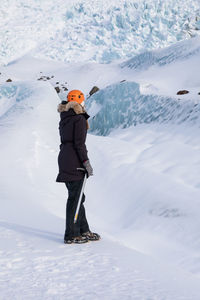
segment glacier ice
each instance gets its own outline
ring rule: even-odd
[[[91,1],[73,0],[66,1],[60,0],[55,1],[51,0],[46,1],[40,0],[30,0],[25,4],[25,0],[2,0],[0,6],[0,24],[1,28],[0,35],[1,42],[0,51],[0,64],[6,64],[28,52],[37,57],[46,58],[55,60],[68,62],[81,61],[95,61],[103,63],[107,63],[120,58],[126,59],[145,51],[168,46],[176,42],[199,34],[200,14],[200,4],[198,0],[189,0],[185,1],[179,0],[135,0],[134,2],[126,0],[108,0],[103,1],[93,0],[91,6]]]
[[[140,85],[134,82],[125,82],[121,83],[118,83],[111,85],[91,96],[87,101],[87,105],[88,113],[91,114],[90,125],[90,131],[96,134],[102,135],[106,135],[116,128],[125,128],[134,125],[145,123],[153,123],[157,122],[162,123],[170,122],[179,124],[188,122],[199,127],[200,123],[200,103],[194,103],[193,101],[185,100],[180,100],[173,98],[155,95],[142,95],[140,92]]]

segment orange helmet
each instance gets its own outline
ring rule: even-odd
[[[71,101],[75,101],[80,104],[85,100],[84,94],[79,90],[73,90],[69,92],[67,96],[67,100],[70,102]]]

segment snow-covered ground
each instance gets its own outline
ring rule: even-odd
[[[39,1],[30,1],[25,6],[24,1],[4,0],[0,5],[2,33],[0,79],[0,154],[1,160],[0,189],[0,299],[48,299],[98,299],[169,300],[173,299],[200,300],[199,278],[200,274],[199,252],[200,246],[200,214],[199,210],[200,186],[199,87],[200,37],[179,41],[198,34],[199,18],[199,2],[191,0],[186,4],[181,1],[115,1],[95,2],[93,8],[89,1]],[[79,88],[87,95],[95,84],[101,90],[85,101],[92,117],[90,122],[91,128],[87,144],[95,176],[88,179],[86,187],[86,208],[91,229],[102,234],[102,240],[84,245],[63,245],[63,239],[67,193],[65,186],[54,182],[58,171],[57,162],[59,147],[57,103],[67,95],[67,89]],[[190,93],[183,95],[175,95],[181,89],[187,89]],[[56,85],[63,91],[58,95],[55,90]],[[146,38],[151,29],[151,39]],[[4,82],[11,77],[13,82]],[[112,63],[99,64],[103,61]],[[170,46],[163,49],[156,48]]]
[[[66,248],[66,245],[61,244],[62,237],[58,232],[46,231],[42,229],[38,229],[5,222],[1,222],[1,238],[3,243],[7,245],[1,253],[1,271],[0,275],[1,283],[1,299],[78,299],[103,299],[107,300],[114,299],[132,299],[136,300],[145,299],[178,299],[185,300],[192,299],[196,300],[200,297],[197,293],[199,281],[179,269],[173,268],[173,270],[134,250],[131,250],[105,237],[100,243],[90,243],[84,246],[74,245]]]
[[[89,179],[86,187],[88,216],[92,229],[100,232],[103,237],[102,242],[70,249],[63,245],[64,222],[67,193],[64,186],[54,182],[57,172],[57,158],[59,141],[57,128],[59,119],[56,109],[59,99],[55,91],[48,82],[32,81],[17,81],[1,85],[1,183],[1,254],[2,298],[27,299],[37,298],[52,299],[73,299],[79,296],[83,299],[101,298],[110,299],[153,299],[198,299],[199,291],[198,285],[199,263],[199,236],[198,232],[199,222],[198,204],[199,200],[199,146],[198,127],[194,126],[163,124],[151,124],[115,130],[109,137],[89,135],[88,140],[89,154],[95,170],[95,176]],[[97,280],[87,279],[92,276]],[[187,282],[183,289],[182,282]],[[15,294],[16,285],[19,292]],[[102,274],[106,274],[103,281]]]
[[[63,245],[63,239],[66,193],[64,186],[55,183],[57,168],[58,139],[57,128],[58,116],[55,110],[59,99],[49,83],[17,82],[0,86],[4,96],[13,101],[9,108],[1,116],[1,220],[1,299],[74,299],[78,298],[87,299],[198,299],[198,280],[193,273],[198,272],[198,244],[196,239],[198,234],[195,228],[198,224],[198,190],[195,193],[192,177],[190,188],[186,175],[179,173],[180,168],[185,169],[188,163],[193,163],[192,171],[198,161],[197,149],[198,141],[194,144],[185,145],[186,141],[180,132],[179,140],[174,141],[175,133],[165,128],[159,130],[156,126],[132,128],[118,132],[113,132],[112,137],[97,137],[90,135],[88,139],[88,146],[95,171],[95,177],[88,180],[87,191],[88,200],[87,205],[91,228],[100,232],[103,237],[102,241],[81,246],[77,245],[69,246]],[[183,164],[184,157],[176,151],[181,148],[186,157],[188,150],[192,157]],[[165,151],[166,146],[175,148],[169,152]],[[192,200],[192,208],[187,202]],[[188,235],[193,231],[193,236]]]

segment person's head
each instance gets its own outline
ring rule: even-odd
[[[79,90],[72,90],[68,93],[67,97],[67,101],[70,102],[74,101],[80,104],[82,104],[82,103],[85,99],[84,94]]]

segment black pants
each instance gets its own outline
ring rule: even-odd
[[[77,222],[74,224],[74,219],[79,197],[83,183],[83,178],[82,180],[76,181],[69,181],[65,183],[68,190],[68,198],[66,208],[66,224],[65,235],[65,239],[70,239],[70,238],[79,236],[83,233],[84,233],[90,230],[89,229],[88,223],[86,218],[85,209],[83,204],[85,200],[85,195],[83,194],[79,211]]]

